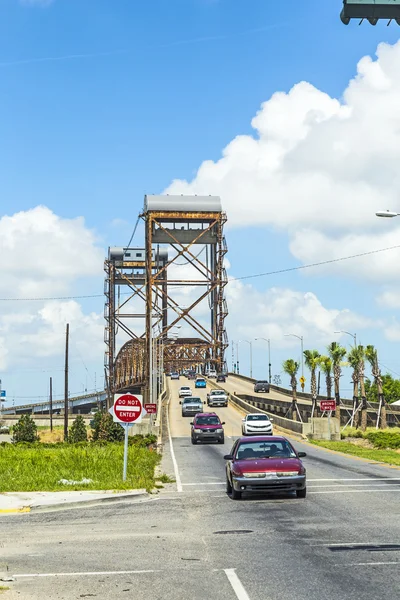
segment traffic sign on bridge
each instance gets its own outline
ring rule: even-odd
[[[142,418],[143,405],[142,402],[142,396],[128,393],[124,394],[114,394],[114,413],[115,417],[119,422],[132,424],[141,422]]]
[[[157,412],[157,404],[155,403],[149,403],[144,405],[144,408],[148,415],[149,414],[156,414]]]
[[[322,411],[332,411],[336,409],[336,401],[334,400],[321,400],[320,405],[321,412]]]

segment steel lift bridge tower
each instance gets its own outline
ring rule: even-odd
[[[160,304],[167,308],[169,317],[163,327],[161,335],[164,347],[164,366],[172,365],[176,368],[212,366],[219,371],[226,370],[225,353],[228,343],[225,327],[225,319],[228,313],[224,291],[228,281],[223,259],[228,250],[224,235],[224,225],[227,219],[222,209],[220,198],[215,196],[167,196],[145,195],[143,218],[145,222],[146,272],[146,340],[148,357],[152,356],[152,341],[154,337],[153,306]],[[168,259],[162,267],[157,269],[151,268],[151,259],[155,247],[168,248]],[[197,333],[198,337],[171,340],[168,333],[179,324]],[[173,291],[179,288],[191,288],[189,306],[180,306]],[[196,314],[196,308],[207,298],[210,311],[209,323],[202,321]],[[146,382],[150,381],[152,370],[151,360],[146,360]],[[178,265],[182,266],[182,261],[190,267],[186,270],[180,271]],[[174,275],[177,271],[185,273],[186,277]]]

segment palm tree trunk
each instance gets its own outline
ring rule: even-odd
[[[387,428],[387,421],[386,402],[383,393],[382,378],[381,380],[380,374],[376,379],[377,386],[378,392],[378,397],[381,407],[381,417],[380,426],[383,430]]]
[[[354,417],[353,424],[354,427],[358,428],[359,424],[359,413],[358,408],[359,404],[358,393],[358,379],[354,378],[353,379],[353,413]]]
[[[340,396],[340,373],[337,368],[338,367],[335,367],[334,376],[335,395],[336,405],[335,417],[339,420],[339,424],[340,426],[341,417]]]
[[[292,417],[293,421],[297,421],[297,389],[296,391],[297,385],[292,385],[292,396],[293,394],[292,403]]]
[[[361,421],[361,431],[365,431],[367,427],[367,402],[365,394],[365,391],[364,376],[361,376],[360,381],[361,394],[362,400]]]

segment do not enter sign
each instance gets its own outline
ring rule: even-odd
[[[114,397],[114,415],[120,422],[127,423],[131,423],[140,422],[142,417],[142,397],[131,394],[116,394]]]

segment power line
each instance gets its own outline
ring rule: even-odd
[[[344,257],[317,262],[309,264],[272,271],[238,277],[231,277],[228,282],[262,277],[289,272],[297,271],[324,265],[331,264],[348,260],[367,256],[400,248],[400,245],[393,246],[381,249],[373,250]],[[48,297],[20,298],[0,298],[0,301],[11,301],[15,302],[22,301],[37,301],[60,300],[80,299],[104,297],[104,294],[93,294],[89,295],[70,296]],[[179,287],[174,285],[175,289]],[[129,293],[125,293],[124,295],[129,295]],[[183,288],[187,286],[178,286],[181,287]]]

